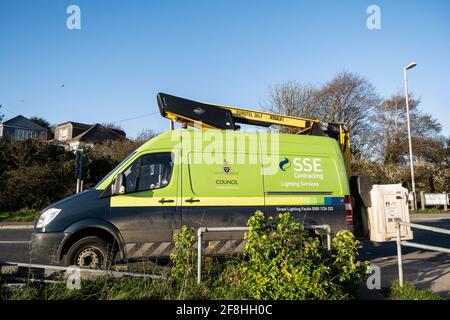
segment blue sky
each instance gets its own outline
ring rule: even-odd
[[[450,113],[450,1],[424,1],[404,0],[396,1],[362,0],[322,1],[255,1],[219,0],[190,1],[52,0],[15,1],[1,0],[0,5],[0,103],[7,119],[19,114],[44,117],[54,125],[68,120],[90,123],[116,122],[133,138],[143,129],[166,130],[169,122],[157,113],[156,93],[164,92],[197,100],[255,108],[267,97],[269,85],[291,80],[320,85],[333,77],[337,72],[345,70],[360,74],[372,82],[382,96],[403,91],[402,67],[414,60],[419,65],[409,73],[410,90],[422,99],[422,109],[441,120],[444,134],[450,135],[450,124],[446,123]],[[81,30],[66,29],[67,8],[71,3],[81,7]],[[366,7],[376,3],[381,9],[381,30],[368,30]]]

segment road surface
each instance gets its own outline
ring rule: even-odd
[[[404,281],[408,281],[413,283],[419,288],[428,289],[445,297],[450,299],[450,254],[444,253],[434,252],[402,246]],[[376,265],[380,267],[381,271],[381,288],[389,287],[392,282],[398,279],[397,251],[395,242],[385,243],[379,246],[373,246],[368,240],[360,251],[360,259],[369,261],[371,265]],[[413,228],[414,236],[413,242],[441,247],[450,248],[450,236],[448,235],[414,229]],[[431,217],[427,218],[422,215],[418,218],[411,214],[411,222],[450,230],[450,216],[444,218],[440,217]]]
[[[32,233],[32,229],[0,229],[0,260],[4,260],[18,262],[29,262],[29,241]]]

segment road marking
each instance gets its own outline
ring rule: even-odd
[[[0,244],[28,244],[31,242],[29,241],[0,241]]]
[[[29,229],[34,229],[34,224],[32,225],[0,225],[0,230],[12,230]]]

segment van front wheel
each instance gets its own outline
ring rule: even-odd
[[[65,258],[65,266],[75,265],[79,267],[86,268],[100,269],[101,268],[105,269],[110,266],[111,262],[111,249],[107,242],[95,236],[83,238],[73,244],[68,251]]]

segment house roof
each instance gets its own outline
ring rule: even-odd
[[[14,127],[22,128],[27,129],[31,129],[37,131],[47,131],[49,130],[39,125],[27,118],[21,115],[19,115],[6,121],[2,123],[3,126]]]
[[[100,124],[96,123],[87,130],[73,138],[72,137],[72,141],[77,140],[77,141],[94,142],[100,142],[108,140],[118,140],[126,138],[117,132]]]
[[[82,123],[71,121],[66,121],[66,122],[58,124],[57,127],[65,125],[71,123],[73,127],[78,129],[85,130],[89,129],[92,125]]]
[[[82,123],[71,121],[67,121],[63,123],[57,125],[57,127],[65,125],[71,123],[76,132],[82,132],[77,135],[79,135],[83,134],[83,133],[91,128],[97,124],[91,125]],[[113,128],[107,128],[109,129],[122,136],[122,137],[126,137],[126,133],[122,130]]]
[[[124,137],[126,137],[126,133],[122,130],[113,128],[107,128],[109,129]]]

